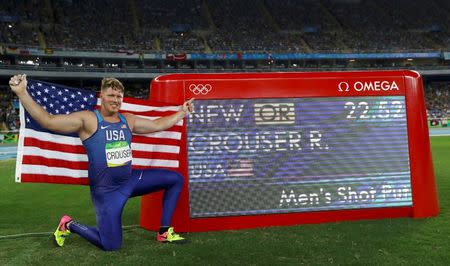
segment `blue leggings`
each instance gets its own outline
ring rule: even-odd
[[[74,221],[70,225],[70,231],[75,233],[86,239],[101,249],[108,251],[116,250],[120,248],[122,243],[122,223],[121,218],[123,209],[128,199],[132,197],[144,195],[155,191],[164,190],[161,226],[169,226],[171,223],[171,219],[178,200],[178,198],[183,186],[183,177],[176,172],[162,169],[148,169],[144,170],[133,170],[130,178],[125,186],[117,190],[106,193],[101,193],[91,190],[91,195],[96,214],[97,228],[83,225]]]

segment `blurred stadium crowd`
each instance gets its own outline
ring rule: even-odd
[[[245,0],[46,0],[2,0],[0,6],[0,56],[3,49],[18,47],[74,52],[87,51],[99,54],[105,52],[122,52],[135,54],[160,53],[170,54],[201,53],[369,53],[450,52],[450,1],[446,0]],[[128,72],[148,71],[160,73],[161,69],[174,67],[173,63],[161,60],[153,65],[137,61],[113,62],[111,58],[79,59],[49,57],[25,67],[28,59],[21,58],[21,51],[12,56],[0,58],[0,68],[7,70],[14,63],[14,71],[31,70],[40,64],[44,71],[62,68],[72,71]],[[450,81],[433,81],[425,84],[428,119],[440,119],[450,117]],[[15,130],[17,126],[17,104],[7,86],[0,84],[0,130]],[[279,66],[283,70],[288,67],[296,71],[297,65],[325,70],[330,63],[335,68],[347,68],[352,65],[354,60],[345,59],[345,64],[337,60],[333,62],[308,60],[298,61],[282,61]],[[232,69],[237,60],[217,60],[213,62],[194,62],[195,66],[186,65],[186,69]],[[363,67],[378,68],[396,68],[410,64],[405,58],[402,66],[393,60],[366,60]],[[138,87],[127,90],[127,97],[146,98],[148,93],[147,87]],[[442,63],[429,59],[426,63],[433,67],[449,68],[448,60]],[[254,67],[263,72],[268,65],[256,64],[238,68],[239,71]],[[184,71],[182,62],[176,62],[176,67]],[[270,65],[273,60],[265,60]],[[95,86],[87,88],[97,90]]]
[[[182,0],[130,0],[126,1],[120,0],[44,0],[3,0],[0,6],[0,43],[4,44],[47,47],[55,49],[65,49],[113,51],[120,49],[128,49],[149,52],[175,52],[265,51],[276,52],[294,51],[298,52],[327,51],[406,51],[450,48],[449,22],[450,2],[446,0],[319,0]]]
[[[436,81],[426,84],[428,85],[424,88],[425,94],[425,101],[427,109],[427,115],[430,125],[447,124],[447,120],[450,119],[450,82]],[[0,131],[14,131],[19,129],[19,119],[18,114],[19,114],[17,98],[10,90],[8,86],[2,85],[0,87]],[[129,97],[144,99],[148,97],[148,90],[144,89],[138,90],[126,90],[126,96]],[[99,88],[93,87],[84,87],[88,89],[99,92]]]
[[[16,97],[11,92],[7,86],[3,85],[0,88],[0,132],[16,131],[19,127],[19,118],[18,114],[19,110],[15,108],[14,103]]]
[[[430,82],[426,88],[424,88],[425,92],[425,98],[427,109],[427,115],[429,119],[433,119],[450,118],[450,82]]]

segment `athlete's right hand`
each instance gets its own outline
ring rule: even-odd
[[[11,78],[9,81],[9,85],[10,85],[12,91],[16,93],[18,95],[26,91],[27,83],[26,74],[20,74],[12,77]]]

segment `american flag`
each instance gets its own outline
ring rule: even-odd
[[[20,105],[20,119],[21,123],[16,164],[16,182],[33,182],[71,184],[88,184],[88,159],[81,141],[76,134],[62,134],[43,129]],[[180,143],[183,124],[183,119],[171,128],[165,131],[146,134],[133,135],[132,143],[133,161],[133,168],[145,168],[154,167],[178,170],[179,166]],[[51,114],[64,114],[84,110],[93,110],[99,106],[100,101],[94,92],[77,88],[72,88],[40,81],[28,80],[28,91],[34,100]],[[178,110],[179,106],[168,106],[158,103],[135,99],[125,98],[120,112],[128,112],[151,120],[174,113]]]

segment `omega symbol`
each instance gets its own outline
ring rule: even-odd
[[[349,85],[347,82],[340,82],[338,85],[338,90],[342,92],[343,91],[349,91],[350,86]]]

